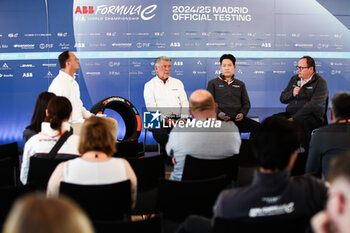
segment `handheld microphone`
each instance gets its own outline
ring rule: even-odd
[[[294,83],[293,87],[300,87],[301,85],[301,80],[298,80],[296,86]]]
[[[225,117],[227,115],[223,112],[221,112],[217,115],[220,117]]]

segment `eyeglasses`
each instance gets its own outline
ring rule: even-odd
[[[295,67],[299,70],[303,70],[307,68],[311,68],[309,67],[305,67],[297,66]]]

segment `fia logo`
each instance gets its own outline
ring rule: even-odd
[[[154,112],[148,111],[150,112],[144,112],[144,128],[147,129],[160,129],[161,125],[161,114],[158,109],[156,112],[152,111]]]

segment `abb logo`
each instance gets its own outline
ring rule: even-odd
[[[77,6],[76,11],[75,9],[75,14],[92,14],[94,13],[94,9],[93,6]]]

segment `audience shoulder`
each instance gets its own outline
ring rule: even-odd
[[[70,136],[70,137],[72,141],[76,141],[79,142],[80,138],[80,136],[78,135],[73,134],[73,135]]]
[[[150,86],[153,80],[153,78],[151,79],[145,83],[144,87],[146,87]]]
[[[212,79],[207,83],[209,84],[210,83],[211,84],[217,82],[215,81],[219,79],[217,77]]]
[[[43,136],[39,133],[34,135],[30,138],[29,139],[24,146],[24,154],[26,154],[35,147],[35,146],[40,140]]]
[[[325,183],[321,180],[311,175],[306,175],[302,176],[295,176],[290,178],[293,180],[293,183],[302,187],[304,191],[308,190],[315,195],[319,195],[326,199],[327,193],[327,187]]]

